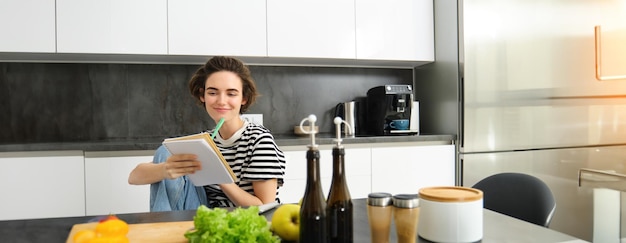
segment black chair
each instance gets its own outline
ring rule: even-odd
[[[484,178],[472,187],[482,190],[484,194],[483,198],[484,208],[504,214],[545,227],[549,226],[556,208],[556,203],[552,192],[544,182],[534,176],[518,173],[500,173]]]

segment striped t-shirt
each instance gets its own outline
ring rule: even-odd
[[[268,129],[260,125],[244,121],[244,126],[239,130],[230,138],[226,140],[222,139],[219,135],[215,137],[215,143],[220,150],[224,158],[228,162],[237,178],[236,184],[242,189],[251,194],[254,195],[252,184],[253,181],[272,179],[276,178],[278,183],[278,187],[282,187],[286,163],[284,155],[275,143],[273,137]],[[217,184],[204,186],[207,196],[209,206],[214,207],[232,207],[236,206],[224,193]],[[277,187],[276,200],[279,201],[278,196],[279,192]],[[214,132],[211,129],[209,133]]]

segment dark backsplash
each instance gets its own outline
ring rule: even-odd
[[[214,123],[202,107],[198,106],[187,90],[187,81],[199,65],[103,64],[21,63],[0,63],[0,128],[0,144],[99,141],[138,139],[155,139],[199,132],[213,127]],[[412,69],[295,67],[251,66],[251,70],[261,96],[247,113],[263,113],[264,125],[277,136],[292,134],[294,125],[309,114],[317,114],[321,132],[331,133],[335,104],[365,95],[370,87],[387,84],[412,84]]]

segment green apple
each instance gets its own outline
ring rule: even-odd
[[[295,204],[284,204],[277,208],[272,216],[271,223],[271,227],[274,233],[278,235],[282,239],[288,241],[296,241],[299,239],[300,223],[300,206]]]

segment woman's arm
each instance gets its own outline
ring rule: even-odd
[[[131,172],[128,179],[128,183],[134,185],[142,185],[155,183],[165,179],[175,179],[184,175],[195,173],[196,171],[201,169],[201,163],[197,159],[197,155],[187,154],[180,154],[176,155],[173,155],[167,158],[167,160],[163,163],[156,164],[152,162],[141,163]]]
[[[164,172],[163,174],[165,164],[163,163],[159,164],[155,164],[151,162],[144,163],[138,164],[136,168],[132,170],[130,174],[128,179],[128,183],[132,185],[142,185],[155,183],[164,179]]]
[[[258,181],[253,181],[252,184],[255,195],[250,194],[242,189],[237,185],[233,183],[227,184],[219,184],[220,188],[233,203],[238,206],[244,206],[261,205],[272,202],[276,200],[277,183],[277,179],[270,179],[266,180]]]
[[[253,194],[246,191],[234,183],[228,184],[219,184],[221,189],[231,202],[238,206],[248,206],[265,204],[276,201],[276,197],[279,184],[283,184],[283,179],[285,164],[285,160],[284,155],[275,143],[269,131],[265,132],[256,136],[250,144],[254,144],[249,162],[244,167],[246,168],[242,172],[241,179],[252,182]]]

